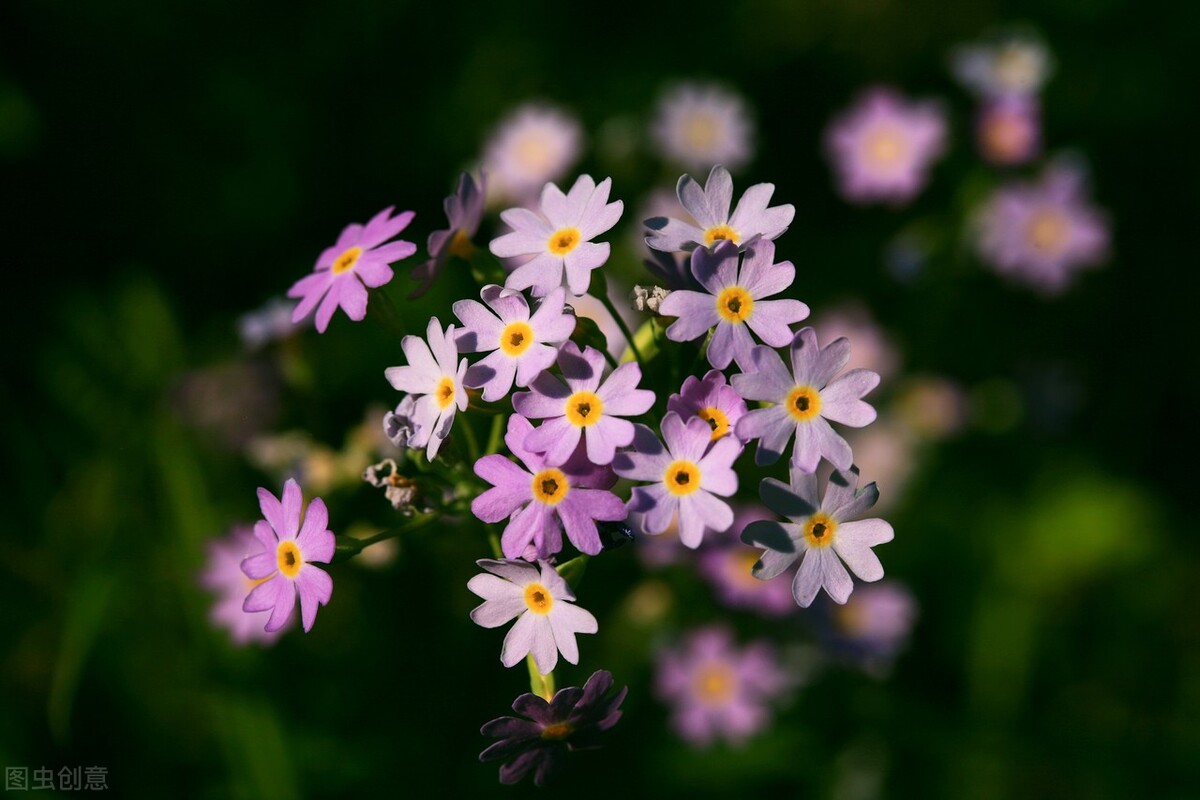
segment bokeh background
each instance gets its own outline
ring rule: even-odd
[[[968,409],[963,430],[927,449],[889,517],[898,535],[879,555],[920,604],[912,639],[886,676],[826,665],[779,708],[773,726],[743,746],[694,750],[674,736],[652,688],[654,642],[721,612],[749,636],[803,648],[814,639],[804,619],[760,620],[719,611],[703,584],[645,573],[630,547],[593,561],[587,579],[602,633],[583,642],[583,665],[561,671],[567,685],[605,667],[632,691],[604,749],[574,758],[554,790],[577,796],[1048,797],[1193,797],[1200,788],[1200,626],[1194,590],[1200,575],[1193,494],[1197,376],[1193,336],[1198,162],[1194,122],[1196,5],[1070,0],[1019,3],[755,2],[716,5],[345,2],[335,4],[12,0],[0,6],[0,153],[6,286],[3,384],[4,534],[0,558],[0,761],[6,766],[106,765],[110,790],[122,796],[257,797],[513,795],[476,756],[486,742],[476,731],[526,688],[525,672],[496,663],[499,636],[470,624],[466,583],[482,544],[446,524],[406,540],[389,564],[334,566],[335,597],[308,636],[294,631],[270,648],[236,648],[206,621],[211,598],[196,586],[206,541],[257,515],[254,487],[278,483],[245,454],[254,435],[301,430],[333,451],[345,451],[347,430],[396,399],[381,370],[400,361],[396,339],[340,316],[323,338],[307,332],[282,351],[247,352],[237,337],[237,318],[287,290],[342,227],[391,204],[416,210],[415,240],[441,224],[441,200],[509,108],[535,98],[576,113],[590,142],[579,170],[612,175],[630,225],[641,193],[678,175],[635,147],[665,85],[680,79],[718,80],[746,98],[758,124],[757,155],[737,182],[770,181],[798,213],[779,250],[798,265],[797,293],[817,312],[852,298],[871,313],[902,353],[902,375],[942,375],[960,388]],[[947,69],[950,48],[1013,22],[1033,26],[1053,52],[1057,70],[1042,94],[1047,149],[1080,152],[1092,165],[1093,197],[1113,222],[1112,259],[1048,300],[985,271],[961,242],[961,222],[978,184],[997,180],[970,144],[972,102]],[[946,104],[954,143],[918,202],[905,209],[851,207],[838,198],[820,147],[822,127],[866,85],[880,81]],[[384,525],[388,508],[369,486],[349,482],[327,494],[334,524]],[[900,280],[883,257],[897,234],[916,222],[946,244]],[[455,286],[445,281],[404,324],[419,331],[430,312],[448,318]],[[634,131],[634,155],[613,157],[604,137]],[[621,244],[613,268],[633,278],[641,255]],[[647,610],[646,580],[666,606]]]

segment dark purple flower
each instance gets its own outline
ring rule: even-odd
[[[599,735],[613,727],[622,716],[619,708],[627,693],[627,687],[612,693],[613,679],[609,672],[601,670],[593,673],[582,688],[570,687],[559,690],[550,701],[531,693],[522,694],[513,703],[513,710],[527,719],[507,716],[490,721],[481,728],[481,735],[498,738],[480,754],[480,761],[504,761],[499,773],[501,783],[513,785],[532,772],[535,785],[543,786],[557,773],[567,752],[599,748]]]

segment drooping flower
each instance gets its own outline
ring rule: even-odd
[[[583,141],[583,131],[577,120],[562,110],[537,104],[528,104],[516,108],[500,122],[489,137],[482,160],[482,171],[488,174],[489,203],[492,199],[520,202],[531,200],[545,183],[561,178],[579,158]]]
[[[560,653],[570,663],[577,664],[579,656],[575,634],[580,633],[597,633],[597,621],[591,613],[573,604],[575,597],[566,582],[548,561],[540,561],[537,566],[518,560],[484,560],[476,563],[487,572],[474,576],[468,583],[468,588],[486,601],[471,611],[471,619],[484,628],[495,628],[517,619],[504,640],[501,657],[503,665],[511,668],[531,653],[540,672],[544,675],[554,670]]]
[[[480,292],[485,305],[470,299],[457,301],[452,309],[464,326],[458,332],[458,346],[461,352],[490,352],[488,356],[468,368],[464,380],[466,387],[483,388],[483,399],[494,403],[506,396],[514,384],[525,388],[538,375],[554,363],[559,345],[570,336],[576,324],[575,315],[564,311],[565,292],[559,287],[546,296],[532,315],[527,301],[521,293],[489,284]]]
[[[272,611],[265,627],[266,632],[278,631],[287,623],[299,598],[303,629],[307,632],[312,629],[319,606],[329,603],[333,585],[330,576],[314,564],[330,562],[334,552],[335,536],[328,528],[328,513],[322,498],[313,498],[304,511],[302,491],[295,480],[289,479],[285,484],[281,501],[263,487],[257,490],[263,518],[254,525],[253,533],[263,551],[242,560],[241,568],[246,577],[258,583],[245,598],[242,609],[247,612]]]
[[[248,594],[259,582],[246,577],[241,568],[243,559],[260,549],[251,525],[234,526],[227,537],[208,542],[206,566],[200,576],[200,583],[204,588],[217,594],[217,598],[210,611],[209,618],[214,627],[227,629],[234,643],[242,646],[251,642],[269,643],[278,638],[280,631],[266,632],[263,626],[269,616],[264,612],[250,613],[243,611],[243,604]]]
[[[565,284],[573,295],[585,295],[590,284],[591,272],[606,262],[611,251],[608,242],[594,243],[593,238],[611,229],[621,217],[623,201],[608,202],[612,178],[606,178],[597,185],[589,175],[581,175],[565,196],[553,182],[545,184],[537,213],[525,208],[511,208],[501,213],[501,219],[514,230],[493,240],[490,245],[491,252],[500,258],[531,257],[528,261],[515,269],[506,280],[506,287],[515,290],[531,289],[534,296],[540,297]]]
[[[505,441],[510,451],[520,459],[525,468],[498,454],[484,456],[475,463],[475,473],[494,486],[471,501],[472,512],[484,522],[495,523],[510,518],[500,541],[506,558],[546,559],[562,549],[562,530],[577,549],[592,556],[602,548],[596,521],[620,521],[626,518],[625,504],[607,489],[615,480],[611,470],[594,466],[580,452],[559,466],[550,466],[543,456],[529,449],[528,442],[533,428],[527,419],[515,414],[509,420]]]
[[[712,430],[706,421],[698,417],[685,424],[676,412],[668,412],[661,425],[665,448],[646,426],[638,426],[633,442],[634,451],[618,453],[613,463],[614,471],[620,476],[634,480],[647,481],[649,485],[634,487],[628,504],[631,511],[643,514],[642,523],[648,533],[663,533],[678,512],[679,535],[683,544],[693,549],[699,546],[706,531],[725,531],[733,522],[733,513],[728,504],[717,497],[731,497],[737,491],[737,476],[732,466],[743,446],[734,436],[712,440]]]
[[[455,326],[451,324],[443,331],[437,318],[433,316],[427,326],[427,342],[419,337],[410,335],[404,337],[401,343],[408,365],[388,367],[384,375],[395,389],[418,397],[409,417],[414,432],[409,436],[408,447],[427,447],[427,457],[432,460],[449,434],[457,410],[466,411],[468,400],[463,381],[467,368],[467,359],[457,360],[458,353],[455,341]]]
[[[896,657],[906,644],[916,620],[918,609],[912,593],[904,586],[894,581],[883,581],[879,583],[858,587],[844,605],[816,604],[813,611],[819,611],[815,627],[819,641],[831,655],[858,666],[870,674],[881,676],[887,673]]]
[[[752,350],[753,371],[732,376],[733,386],[744,399],[770,402],[774,405],[749,411],[736,425],[736,435],[744,441],[759,439],[755,463],[770,464],[777,460],[794,432],[796,438],[792,462],[800,471],[812,473],[823,456],[840,470],[850,469],[853,460],[849,444],[830,427],[829,420],[853,427],[863,427],[876,419],[875,409],[861,399],[879,383],[879,374],[863,369],[854,369],[835,379],[849,358],[850,342],[842,337],[821,349],[815,331],[806,327],[797,333],[791,344],[791,375],[776,351],[760,345]]]
[[[709,424],[712,432],[711,436],[714,441],[728,434],[732,434],[737,421],[748,411],[745,401],[727,382],[723,373],[715,369],[709,371],[702,380],[692,375],[686,378],[678,394],[672,394],[668,400],[668,410],[678,413],[686,424],[692,417],[699,417]]]
[[[753,577],[752,570],[759,558],[759,551],[742,543],[740,539],[741,533],[750,522],[775,518],[768,510],[757,504],[735,504],[733,525],[724,533],[706,537],[705,545],[697,554],[697,570],[713,587],[719,600],[730,608],[747,610],[770,616],[780,616],[795,612],[796,606],[790,591],[790,584],[782,581],[764,581]]]
[[[399,402],[394,411],[385,413],[383,420],[383,428],[386,438],[397,447],[404,448],[411,446],[420,448],[429,442],[426,438],[422,443],[422,431],[415,418],[417,403],[416,398],[412,395],[405,395]]]
[[[478,231],[484,208],[484,199],[487,185],[486,174],[481,176],[477,183],[469,173],[464,173],[460,176],[455,192],[445,198],[444,207],[449,224],[448,228],[431,232],[426,245],[431,258],[412,270],[411,277],[421,283],[409,294],[410,299],[420,298],[429,290],[452,255],[467,260],[474,248],[470,240]]]
[[[753,642],[742,648],[737,647],[729,630],[722,627],[707,627],[692,632],[678,648],[665,650],[659,655],[656,682],[658,696],[672,706],[671,725],[686,741],[700,747],[708,746],[719,738],[738,745],[768,725],[772,715],[771,706],[788,687],[788,680],[772,648],[765,642]]]
[[[636,388],[641,379],[640,366],[632,362],[621,364],[606,378],[602,380],[604,360],[602,353],[589,347],[582,351],[572,342],[567,342],[559,352],[557,362],[567,384],[545,371],[531,383],[529,392],[518,392],[513,395],[513,406],[518,413],[526,417],[545,420],[525,441],[525,448],[545,454],[545,463],[554,467],[563,464],[572,456],[581,439],[585,442],[587,457],[594,465],[606,465],[612,462],[616,448],[630,445],[634,435],[633,424],[622,417],[639,415],[647,412],[654,403],[654,392]]]
[[[1101,265],[1107,256],[1109,235],[1105,216],[1090,204],[1087,197],[1085,177],[1081,169],[1073,165],[1059,162],[1047,169],[1037,183],[1014,183],[999,189],[986,201],[976,216],[976,245],[981,257],[998,273],[1047,295],[1058,294],[1067,288],[1079,269]]]
[[[749,161],[753,154],[754,127],[745,103],[738,95],[716,86],[700,84],[684,84],[672,88],[662,96],[650,131],[654,144],[662,157],[689,170],[701,171],[722,163],[731,169],[737,169]]]
[[[957,79],[965,86],[985,98],[1008,97],[1031,97],[1038,92],[1053,70],[1052,58],[1044,45],[1030,35],[1021,33],[1009,33],[987,42],[959,47],[951,54],[951,68]]]
[[[377,288],[388,283],[394,274],[390,264],[410,256],[416,252],[416,244],[403,240],[389,241],[406,228],[415,215],[410,210],[391,217],[394,207],[389,207],[380,212],[365,225],[351,224],[344,229],[334,245],[323,251],[317,259],[314,272],[296,282],[287,292],[289,298],[301,298],[292,315],[293,322],[300,322],[316,308],[315,322],[318,331],[323,333],[339,305],[351,320],[360,321],[365,318],[368,300],[367,288]]]
[[[790,486],[769,477],[760,483],[760,495],[765,504],[789,522],[761,521],[749,523],[742,535],[744,543],[765,549],[752,574],[765,581],[781,574],[799,559],[803,559],[792,583],[792,595],[801,607],[808,607],[822,586],[835,602],[844,604],[854,588],[847,566],[862,580],[872,582],[883,578],[883,568],[871,547],[891,541],[894,535],[891,525],[880,519],[855,519],[875,505],[879,493],[874,482],[858,491],[858,470],[835,471],[827,483],[824,497],[818,499],[818,478],[793,467],[790,471]]]
[[[977,145],[983,157],[991,163],[1002,166],[1012,166],[1026,163],[1038,154],[1040,143],[1040,117],[1037,99],[1021,96],[999,98],[985,102],[976,118],[975,129]]]
[[[833,120],[826,132],[825,145],[837,176],[840,193],[849,201],[861,203],[880,201],[901,205],[916,196],[924,186],[929,168],[945,149],[946,125],[943,113],[937,104],[930,102],[909,102],[892,90],[880,87],[868,91],[849,109]]]
[[[791,204],[769,207],[775,184],[765,183],[755,184],[746,190],[731,214],[733,184],[729,171],[722,166],[713,166],[703,189],[688,175],[682,175],[677,184],[677,192],[680,202],[697,224],[674,218],[656,217],[645,220],[644,224],[650,232],[646,239],[647,246],[657,250],[672,252],[713,246],[724,241],[731,241],[743,248],[756,237],[771,241],[784,233],[794,218],[795,210]]]
[[[613,727],[621,717],[620,706],[626,696],[627,687],[613,693],[613,677],[608,671],[597,671],[591,675],[582,688],[570,687],[560,689],[550,701],[531,693],[522,694],[513,703],[513,711],[529,719],[502,717],[488,722],[481,729],[481,735],[498,738],[480,754],[481,762],[504,761],[499,774],[501,784],[515,784],[532,772],[535,785],[544,786],[561,769],[562,761],[569,751],[598,749],[600,735]]]
[[[734,242],[722,242],[713,250],[699,248],[692,253],[692,272],[702,285],[705,291],[678,290],[670,293],[660,304],[660,314],[678,318],[667,330],[667,338],[678,342],[689,341],[706,335],[710,328],[716,327],[707,350],[708,363],[719,370],[726,368],[734,360],[744,370],[750,366],[750,353],[755,344],[751,330],[764,342],[772,347],[786,346],[793,337],[790,325],[806,318],[810,310],[804,303],[793,299],[765,299],[785,290],[794,281],[795,269],[790,261],[774,263],[775,247],[772,241],[758,240],[742,255]]]

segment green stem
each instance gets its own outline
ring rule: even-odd
[[[531,691],[548,702],[553,699],[555,692],[555,682],[553,671],[545,675],[540,674],[532,653],[526,657],[529,672]]]
[[[504,558],[499,535],[496,532],[489,524],[488,529],[488,539],[494,558],[500,560]]]
[[[619,365],[615,359],[609,352],[606,348],[602,348],[601,352],[606,360],[613,369],[616,369]]]
[[[504,432],[504,415],[499,415],[493,418],[487,446],[486,454],[491,454],[498,453],[503,440]]]
[[[337,536],[336,541],[333,562],[341,562],[359,554],[362,550],[374,544],[401,536],[431,523],[439,518],[440,514],[435,512],[424,514],[416,515],[407,523],[396,528],[388,529],[369,537],[360,539],[347,536]]]
[[[461,424],[469,455],[472,464],[480,458],[480,453],[478,440],[471,424],[464,413]]]

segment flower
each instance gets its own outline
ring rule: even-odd
[[[545,454],[545,462],[551,466],[562,465],[574,452],[581,439],[585,442],[587,457],[594,465],[606,465],[612,462],[616,448],[628,446],[634,438],[633,423],[620,417],[639,415],[647,412],[654,403],[654,391],[635,388],[641,380],[641,370],[635,362],[621,364],[602,382],[603,354],[590,347],[582,351],[572,342],[567,342],[559,352],[557,362],[567,385],[548,372],[544,372],[529,385],[532,391],[514,393],[512,406],[523,416],[547,420],[524,441],[525,448]]]
[[[527,718],[503,717],[488,722],[481,729],[481,735],[498,738],[479,755],[482,762],[502,760],[508,762],[500,768],[500,782],[513,785],[532,772],[536,786],[543,786],[558,772],[566,752],[598,748],[600,734],[612,728],[619,720],[622,713],[619,708],[627,693],[627,687],[612,693],[613,679],[608,671],[597,671],[591,675],[582,688],[570,687],[558,690],[550,701],[531,693],[525,693],[515,700],[512,707],[515,712]]]
[[[528,104],[516,108],[500,122],[489,137],[482,160],[482,170],[489,176],[488,188],[494,198],[521,202],[531,198],[543,184],[561,177],[579,158],[583,136],[581,127],[575,119],[559,109],[535,104]]]
[[[768,616],[780,616],[794,612],[796,608],[788,583],[780,581],[765,581],[754,578],[752,568],[759,558],[759,551],[741,543],[740,536],[746,525],[755,520],[774,519],[768,510],[757,504],[740,504],[734,506],[734,522],[726,532],[707,538],[697,557],[697,570],[713,587],[719,600],[730,608],[751,610]]]
[[[455,192],[445,198],[444,207],[450,227],[430,233],[426,244],[431,258],[411,271],[411,278],[420,282],[419,286],[410,293],[410,299],[416,299],[428,292],[451,256],[467,259],[473,250],[471,239],[478,230],[482,218],[487,181],[485,173],[477,183],[470,174],[465,172],[460,176]]]
[[[265,626],[265,632],[279,631],[292,615],[299,594],[302,622],[305,632],[311,631],[319,605],[329,604],[333,586],[330,575],[313,564],[329,562],[334,554],[335,536],[327,527],[328,513],[322,498],[315,498],[309,503],[301,524],[303,505],[302,491],[295,480],[289,479],[285,484],[281,501],[263,487],[257,490],[263,518],[254,525],[253,533],[263,551],[241,561],[241,568],[246,577],[258,583],[245,598],[242,609],[247,612],[273,610]]]
[[[414,418],[416,411],[417,402],[415,397],[411,395],[405,395],[399,402],[394,411],[385,413],[383,420],[383,426],[384,434],[391,443],[400,448],[406,448],[411,444],[415,447],[424,446],[420,443],[422,434],[420,427]]]
[[[249,613],[242,610],[246,595],[261,582],[251,580],[242,572],[241,563],[246,556],[258,549],[252,526],[239,525],[234,527],[226,538],[208,542],[206,566],[200,576],[200,583],[204,588],[217,593],[218,597],[210,611],[209,620],[216,627],[227,629],[236,645],[244,645],[252,641],[268,643],[278,638],[279,632],[266,632],[263,627],[266,615],[262,613]]]
[[[443,331],[437,318],[433,316],[427,326],[427,343],[419,337],[409,335],[402,338],[402,348],[409,365],[388,367],[384,375],[396,390],[419,396],[409,415],[413,431],[408,440],[408,447],[426,447],[429,460],[435,457],[442,443],[448,436],[457,410],[466,411],[468,400],[463,381],[467,368],[465,357],[455,364],[458,353],[455,341],[455,326],[451,324]]]
[[[766,549],[752,571],[755,577],[768,580],[784,572],[798,559],[803,559],[792,583],[792,595],[801,607],[808,607],[822,586],[836,603],[845,603],[853,589],[852,579],[842,562],[862,580],[872,582],[883,578],[883,568],[871,547],[891,541],[894,535],[891,525],[880,519],[854,520],[874,505],[879,495],[875,482],[857,491],[858,469],[834,472],[828,481],[824,496],[818,501],[818,481],[815,475],[791,468],[789,486],[769,477],[760,482],[760,497],[770,509],[788,518],[791,522],[759,521],[750,523],[741,535],[744,543]]]
[[[685,423],[694,417],[699,417],[709,424],[713,441],[733,432],[737,422],[747,411],[747,404],[727,382],[723,373],[715,369],[710,371],[701,379],[689,375],[685,380],[679,394],[672,394],[668,400],[668,410],[678,413]]]
[[[406,228],[415,215],[410,210],[391,217],[394,207],[388,207],[373,217],[366,225],[352,224],[345,228],[333,246],[324,250],[317,259],[314,272],[296,282],[288,291],[288,297],[301,299],[292,313],[292,322],[300,322],[317,307],[315,322],[318,332],[324,332],[339,304],[351,320],[360,321],[365,317],[368,300],[367,288],[376,288],[387,284],[393,277],[393,271],[388,265],[416,253],[416,244],[402,240],[388,242]]]
[[[851,347],[850,356],[846,366],[850,368],[865,368],[877,373],[885,380],[896,374],[901,362],[901,354],[895,343],[862,302],[852,300],[832,307],[827,307],[809,321],[811,326],[820,332],[823,339],[830,341],[844,337],[849,340]]]
[[[1002,166],[1011,166],[1025,163],[1037,155],[1040,143],[1040,121],[1039,108],[1036,99],[1022,96],[1000,97],[984,103],[976,119],[975,129],[977,144],[982,156],[991,163]]]
[[[793,338],[790,325],[808,317],[809,309],[804,303],[793,299],[764,300],[788,288],[794,280],[795,270],[790,261],[774,263],[775,248],[773,242],[760,240],[750,246],[738,267],[739,253],[736,243],[723,242],[711,251],[701,247],[692,253],[692,271],[705,291],[675,290],[660,303],[660,314],[678,318],[666,331],[667,338],[679,342],[692,340],[705,335],[715,325],[716,329],[708,345],[707,357],[713,368],[724,369],[734,360],[743,370],[749,367],[751,349],[755,346],[750,329],[764,342],[773,347],[785,346]]]
[[[850,343],[843,337],[822,349],[812,328],[806,327],[797,333],[791,344],[791,375],[776,351],[760,345],[752,349],[753,371],[732,376],[734,389],[747,400],[769,401],[776,405],[751,410],[737,422],[735,433],[742,441],[759,440],[755,463],[768,464],[777,461],[794,430],[796,438],[792,463],[803,472],[814,472],[822,456],[842,470],[850,468],[852,461],[851,449],[843,438],[834,431],[829,420],[854,427],[862,427],[875,420],[876,410],[860,399],[879,383],[879,374],[865,369],[854,369],[833,380],[849,359]]]
[[[876,675],[886,674],[896,657],[906,644],[916,619],[918,608],[912,593],[901,584],[891,581],[885,581],[858,588],[844,605],[820,604],[816,628],[817,636],[828,651]]]
[[[998,273],[1046,295],[1059,294],[1067,288],[1079,269],[1100,265],[1107,256],[1109,233],[1104,215],[1088,202],[1085,178],[1081,167],[1059,162],[1047,169],[1037,183],[1012,183],[997,190],[977,213],[975,221],[976,246],[982,259]]]
[[[990,42],[961,46],[952,53],[951,66],[953,73],[962,84],[986,98],[1005,97],[1029,97],[1036,94],[1053,71],[1053,64],[1049,53],[1043,44],[1026,34],[1008,34]]]
[[[837,176],[840,191],[847,200],[860,203],[883,201],[901,204],[915,197],[924,186],[928,169],[934,160],[942,154],[945,145],[946,125],[942,110],[933,102],[910,103],[890,89],[879,87],[865,92],[852,107],[834,119],[826,131],[825,145]]]
[[[731,175],[723,166],[713,166],[703,189],[688,175],[681,176],[677,185],[677,194],[682,205],[698,224],[668,217],[652,217],[643,223],[651,231],[645,242],[653,249],[670,252],[713,246],[727,239],[744,247],[756,236],[772,241],[786,231],[794,217],[795,209],[791,204],[769,207],[775,184],[762,183],[751,186],[744,193],[730,215],[733,187]]]
[[[655,146],[664,159],[674,162],[690,170],[703,170],[722,163],[735,170],[747,162],[753,155],[752,143],[754,128],[744,101],[738,95],[715,86],[700,84],[684,84],[672,88],[661,97],[650,133]]]
[[[649,534],[666,531],[677,511],[680,539],[684,545],[693,549],[699,546],[706,530],[725,531],[733,522],[733,513],[728,504],[716,498],[733,496],[737,489],[737,475],[731,467],[743,448],[735,437],[711,438],[712,430],[706,421],[698,417],[685,424],[676,412],[668,412],[661,425],[665,448],[648,428],[639,425],[633,441],[634,451],[618,453],[613,464],[614,471],[620,476],[634,480],[649,481],[651,485],[634,487],[628,506],[631,511],[644,514],[642,525]]]
[[[458,349],[464,352],[491,352],[488,356],[468,368],[464,381],[466,386],[473,388],[483,387],[483,400],[495,402],[506,396],[514,384],[525,387],[538,375],[554,363],[559,348],[552,346],[566,341],[573,331],[576,323],[575,315],[564,311],[565,292],[560,287],[548,293],[531,317],[528,303],[520,293],[493,285],[483,287],[480,295],[487,307],[474,300],[459,300],[453,306],[454,313],[464,326],[458,332]]]
[[[561,533],[564,528],[571,543],[582,552],[593,556],[603,548],[595,521],[620,521],[626,518],[625,504],[607,489],[615,480],[610,470],[597,467],[578,454],[560,466],[549,466],[543,456],[530,450],[528,444],[533,429],[528,419],[514,414],[509,420],[505,441],[510,450],[525,465],[525,469],[499,454],[487,455],[475,462],[475,473],[494,486],[472,500],[471,511],[484,522],[494,523],[510,518],[500,543],[507,558],[547,558],[562,549]]]
[[[560,653],[570,663],[577,664],[579,656],[575,633],[597,633],[597,621],[591,613],[573,604],[575,598],[567,583],[548,561],[540,561],[537,567],[524,561],[483,559],[476,563],[488,572],[472,577],[467,588],[486,601],[471,611],[471,620],[484,628],[495,628],[517,619],[504,640],[501,657],[503,665],[511,668],[531,653],[540,673],[546,675],[554,670]]]
[[[694,745],[707,746],[720,737],[736,745],[768,725],[771,717],[770,706],[787,688],[787,679],[771,647],[765,642],[754,642],[741,649],[736,646],[729,630],[723,627],[707,627],[693,631],[679,647],[662,651],[658,658],[656,686],[659,697],[674,707],[670,722],[680,736]]]
[[[296,323],[292,321],[292,304],[283,299],[276,297],[269,300],[265,305],[238,318],[237,327],[240,339],[248,350],[258,350],[270,342],[285,339],[297,331]]]
[[[500,258],[531,256],[530,260],[515,269],[506,280],[506,287],[515,290],[531,289],[534,296],[545,296],[565,282],[573,295],[584,295],[589,288],[591,271],[606,263],[611,247],[607,242],[593,243],[592,239],[612,228],[620,218],[623,208],[622,201],[608,202],[612,178],[606,178],[597,185],[589,175],[581,175],[565,196],[553,183],[547,183],[542,191],[539,214],[525,208],[511,208],[501,213],[501,219],[514,230],[491,241],[490,251]]]

